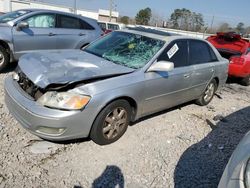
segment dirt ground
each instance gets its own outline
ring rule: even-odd
[[[69,143],[59,144],[44,141],[24,130],[9,113],[5,105],[3,88],[4,78],[12,72],[0,74],[0,187],[55,187],[59,188],[68,187],[74,188],[97,187],[127,187],[131,188],[150,187],[210,187],[217,187],[219,180],[231,154],[242,137],[250,128],[250,87],[245,87],[238,84],[228,84],[219,92],[208,106],[202,107],[190,103],[144,118],[129,127],[124,136],[116,143],[106,146],[99,146],[89,140],[83,140]]]

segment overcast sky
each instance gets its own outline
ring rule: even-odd
[[[189,9],[198,13],[202,13],[208,25],[210,25],[214,15],[214,23],[216,24],[224,22],[227,22],[234,26],[241,21],[247,25],[250,25],[250,0],[113,0],[116,8],[120,13],[120,15],[124,15],[134,17],[139,10],[143,8],[149,7],[160,16],[165,18],[169,18],[174,9],[179,8],[185,8]],[[77,0],[77,7],[84,9],[94,10],[103,9],[109,9],[109,0]],[[64,5],[73,6],[75,0],[39,0],[42,1]]]

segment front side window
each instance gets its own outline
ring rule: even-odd
[[[188,66],[188,45],[186,40],[178,40],[180,41],[175,41],[171,43],[166,48],[160,56],[159,55],[158,61],[169,61],[174,63],[174,67],[181,67]]]
[[[34,28],[54,28],[55,26],[55,15],[53,14],[38,14],[40,15],[36,15],[28,18],[29,19],[23,20],[26,21],[29,25],[29,27]]]
[[[103,31],[107,30],[106,29],[106,23],[98,22],[98,24]]]
[[[81,29],[81,24],[79,19],[77,18],[72,17],[63,15],[59,15],[58,26],[59,28],[74,29]]]
[[[165,42],[160,40],[151,38],[137,34],[128,33],[124,32],[113,32],[108,35],[102,38],[91,44],[83,50],[87,52],[103,58],[117,64],[136,69],[141,68],[149,62],[160,49],[164,46]]]
[[[195,40],[191,40],[189,41],[190,57],[190,63],[193,64],[200,64],[212,62],[217,61],[216,56],[212,50],[208,45],[208,44],[202,41]]]
[[[18,11],[10,12],[0,16],[0,23],[6,23],[15,19],[26,14],[30,13],[32,11],[25,10],[22,10]]]

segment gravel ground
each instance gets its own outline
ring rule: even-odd
[[[228,84],[222,89],[208,106],[200,107],[192,103],[183,105],[145,118],[132,125],[121,139],[115,143],[107,146],[99,146],[88,140],[83,140],[71,143],[58,144],[44,141],[24,130],[9,113],[4,103],[3,80],[9,73],[0,74],[0,165],[0,187],[70,187],[74,188],[97,187],[129,187],[133,188],[148,187],[216,187],[228,160],[235,147],[243,136],[250,128],[250,87],[246,87],[235,84]]]

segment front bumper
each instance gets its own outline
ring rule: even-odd
[[[30,98],[21,88],[16,81],[14,81],[11,77],[7,77],[5,81],[5,102],[10,112],[24,128],[28,130],[32,133],[42,138],[49,140],[60,141],[88,137],[94,120],[96,116],[96,109],[86,108],[82,111],[67,111],[52,109],[42,106],[35,101]],[[36,131],[41,127],[46,127],[56,129],[65,129],[61,134],[51,134],[43,133]]]

